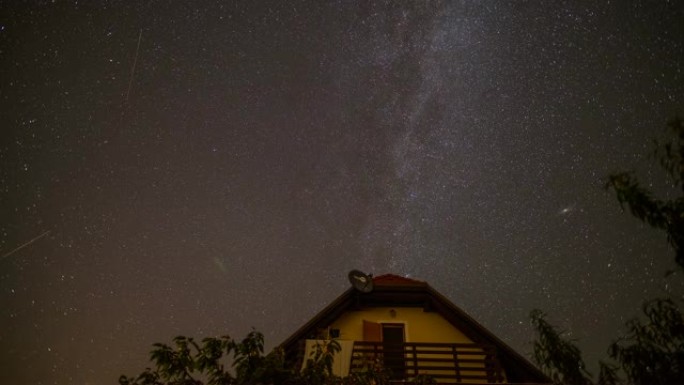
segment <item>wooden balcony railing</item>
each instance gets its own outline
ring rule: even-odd
[[[439,383],[505,383],[505,376],[496,355],[495,347],[478,344],[450,343],[398,343],[355,341],[352,354],[352,359],[350,367],[351,372],[359,372],[365,370],[372,365],[379,365],[389,371],[391,379],[400,380],[411,380],[420,375],[426,375],[432,377]]]

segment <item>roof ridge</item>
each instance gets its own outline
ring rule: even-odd
[[[373,277],[373,283],[377,285],[383,285],[387,284],[394,285],[414,285],[418,284],[422,285],[426,283],[426,282],[414,279],[404,276],[388,273]]]

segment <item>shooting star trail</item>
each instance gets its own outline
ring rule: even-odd
[[[51,232],[51,230],[49,230],[45,232],[25,243],[21,245],[0,257],[0,260],[3,260],[8,257],[20,250],[30,245],[38,240],[42,238]]]
[[[125,99],[125,103],[127,103],[129,98],[129,96],[132,86],[134,76],[134,72],[136,67],[137,62],[139,53],[140,43],[141,43],[142,29],[140,29],[139,36],[137,44],[135,56],[133,65],[131,70],[131,74],[129,79],[129,83]]]

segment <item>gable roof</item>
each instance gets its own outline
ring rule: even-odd
[[[383,286],[392,285],[424,285],[425,282],[413,279],[392,274],[385,274],[373,278],[373,282],[375,286],[379,285]]]
[[[438,313],[475,343],[488,344],[496,347],[499,360],[506,373],[508,381],[512,383],[538,383],[551,384],[551,380],[527,360],[446,298],[435,290],[426,282],[391,274],[385,274],[373,278],[374,288],[370,293],[362,293],[351,288],[346,291],[296,331],[280,345],[288,356],[295,357],[301,340],[316,338],[319,330],[326,328],[346,311],[370,307],[421,307],[426,311],[433,311]]]

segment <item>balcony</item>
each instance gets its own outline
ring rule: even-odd
[[[380,365],[388,371],[392,380],[399,382],[413,379],[420,375],[430,376],[439,384],[479,384],[502,383],[506,382],[505,374],[497,358],[495,348],[489,345],[457,343],[415,343],[407,342],[399,343],[355,341],[353,345],[350,368],[351,373],[364,371],[371,365]]]

